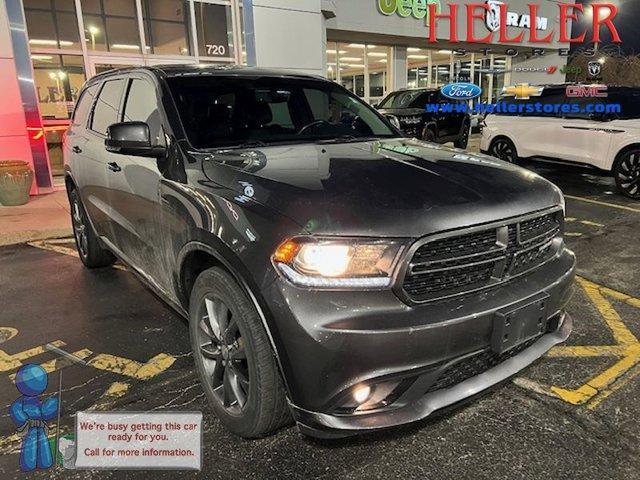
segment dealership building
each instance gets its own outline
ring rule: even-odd
[[[535,22],[541,38],[559,29],[559,2],[540,1],[536,19],[529,18],[528,0],[508,1],[509,38],[525,32],[525,42],[517,44],[467,42],[467,19],[465,2],[438,0],[4,0],[0,2],[0,81],[1,87],[0,160],[19,159],[30,162],[37,176],[32,193],[45,193],[60,185],[62,170],[61,140],[83,82],[96,74],[119,67],[173,63],[191,64],[248,65],[305,72],[329,77],[374,105],[389,92],[400,88],[439,87],[454,81],[472,82],[483,88],[482,101],[495,101],[503,86],[515,83],[559,83],[566,79],[560,68],[567,64],[556,35],[551,43],[529,43],[529,22]],[[460,42],[451,43],[451,25],[447,18],[438,19],[435,44],[428,41],[427,3],[433,3],[443,13],[448,13],[451,4],[459,4],[456,32]],[[475,20],[476,38],[488,35],[499,17]],[[544,71],[547,67],[557,67],[551,74]]]

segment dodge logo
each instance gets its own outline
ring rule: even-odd
[[[602,67],[601,63],[598,61],[593,61],[588,63],[588,69],[589,73],[592,77],[596,77],[600,75]]]

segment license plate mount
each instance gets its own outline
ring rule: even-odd
[[[500,354],[508,351],[531,339],[543,334],[547,329],[548,314],[547,312],[549,295],[544,294],[541,294],[517,304],[506,308],[496,312],[494,319],[491,343],[491,347],[493,351]]]

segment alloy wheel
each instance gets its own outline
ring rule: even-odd
[[[513,145],[509,141],[500,139],[494,142],[491,151],[491,155],[501,160],[506,161],[511,163],[515,163],[516,158],[516,154]]]
[[[73,201],[72,210],[73,228],[74,234],[80,254],[85,258],[88,254],[89,243],[87,233],[87,228],[84,219],[82,208],[77,197]]]
[[[640,152],[631,152],[622,159],[617,172],[617,180],[618,184],[625,194],[633,198],[640,198]]]
[[[198,327],[198,341],[199,349],[198,353],[201,357],[206,374],[206,378],[213,391],[215,398],[228,413],[234,415],[240,415],[247,402],[249,391],[249,373],[246,348],[234,314],[222,299],[213,296],[205,297],[201,311],[201,316]]]

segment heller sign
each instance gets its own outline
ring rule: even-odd
[[[440,0],[377,0],[378,10],[383,14],[388,16],[396,14],[404,18],[412,16],[417,19],[424,19],[429,28],[428,40],[432,43],[437,43],[437,27],[439,22],[447,22],[449,26],[449,42],[456,43],[462,41],[480,43],[491,43],[495,41],[494,34],[498,35],[497,43],[522,43],[526,41],[531,43],[550,44],[556,41],[560,43],[585,43],[587,36],[586,31],[576,37],[571,36],[571,22],[580,20],[588,8],[593,23],[591,43],[601,43],[601,28],[609,29],[613,43],[622,43],[621,38],[613,22],[618,13],[618,7],[612,3],[594,3],[587,5],[582,4],[562,3],[556,5],[558,9],[558,28],[550,30],[548,17],[538,15],[540,3],[528,3],[528,12],[520,13],[509,10],[509,5],[502,0],[484,0],[484,2],[463,4],[451,3],[447,4],[448,12],[443,8]],[[458,38],[459,13],[464,9],[466,16],[466,38]],[[509,36],[508,27],[524,30],[514,36]],[[481,21],[487,34],[483,36],[476,30]]]

